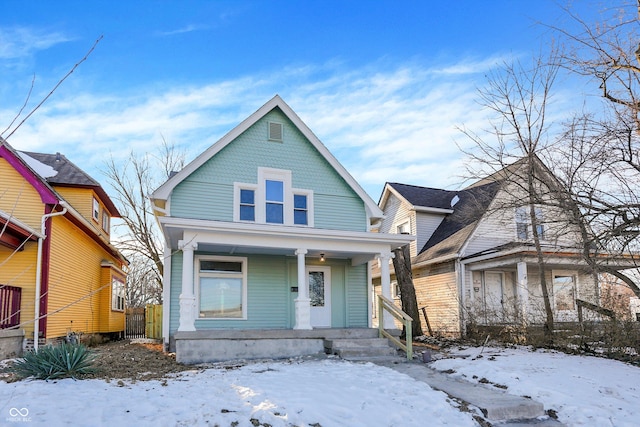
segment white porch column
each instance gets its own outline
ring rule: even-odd
[[[389,262],[393,256],[390,252],[388,253],[380,253],[378,256],[378,260],[380,269],[381,279],[381,291],[382,295],[392,301],[391,290],[390,271],[389,266]],[[389,314],[383,316],[383,329],[396,329],[395,323],[392,316]]]
[[[528,287],[527,266],[526,262],[517,262],[517,293],[518,303],[523,320],[525,323],[528,321],[527,317],[528,313],[529,295]]]
[[[179,241],[179,247],[183,253],[182,289],[179,299],[180,303],[180,314],[178,331],[195,331],[195,309],[194,282],[194,251],[197,247],[197,243]]]
[[[298,298],[295,299],[295,324],[294,329],[301,329],[308,330],[312,329],[310,318],[310,304],[309,291],[306,278],[306,271],[305,256],[308,252],[307,249],[298,249],[294,252],[297,256],[297,271],[298,293]]]

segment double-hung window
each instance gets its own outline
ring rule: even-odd
[[[234,187],[234,221],[242,221],[266,224],[275,224],[305,226],[313,226],[314,221],[313,210],[313,191],[292,187],[292,171],[259,167],[257,183],[253,184],[235,182]]]
[[[242,257],[221,257],[201,256],[196,258],[197,288],[199,319],[246,319],[247,311],[247,259]]]
[[[239,190],[239,219],[242,221],[255,221],[255,189],[241,188]]]
[[[269,223],[284,224],[284,181],[265,179],[266,222]]]
[[[124,311],[125,307],[125,283],[115,278],[112,278],[112,310],[119,311]]]
[[[306,194],[294,194],[294,224],[299,225],[308,225],[308,199]]]
[[[526,240],[532,237],[531,230],[530,206],[522,206],[517,208],[515,213],[516,231],[517,238],[520,240]],[[544,239],[543,210],[539,207],[534,207],[534,211],[537,235],[540,239]]]

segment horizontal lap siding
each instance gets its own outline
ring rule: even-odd
[[[226,221],[233,220],[233,183],[257,184],[257,167],[275,168],[292,171],[292,187],[299,189],[313,190],[314,196],[314,208],[315,228],[361,231],[366,231],[366,214],[363,202],[344,180],[311,144],[277,108],[257,122],[195,171],[174,189],[171,196],[171,216]],[[267,141],[267,129],[268,121],[277,121],[284,124],[284,142]]]
[[[453,268],[453,264],[442,264],[434,267],[430,271],[426,269],[416,272],[414,279],[414,283],[419,308],[426,307],[427,313],[431,327],[435,332],[445,335],[459,335],[460,331],[459,304],[455,272]],[[422,311],[420,309],[421,322],[425,333],[428,331]]]
[[[2,158],[0,158],[0,182],[2,185],[0,189],[0,209],[6,213],[11,215],[32,228],[39,231],[41,218],[44,213],[44,206],[37,191],[10,165]]]
[[[369,318],[367,273],[367,264],[355,266],[346,266],[346,276],[347,280],[346,285],[347,315],[347,322],[346,327],[367,327]]]
[[[171,257],[171,261],[170,280],[171,284],[170,291],[170,304],[169,323],[170,335],[173,335],[177,330],[179,326],[179,315],[180,305],[179,296],[182,290],[182,285],[183,253],[180,251],[174,251]]]
[[[15,252],[8,248],[0,245],[0,285],[6,285],[22,288],[21,295],[20,320],[27,335],[33,334],[33,321],[35,314],[35,289],[37,246],[37,242],[29,242],[23,251]]]
[[[83,333],[116,332],[123,329],[113,329],[108,326],[110,322],[101,315],[101,298],[101,294],[106,291],[110,294],[111,283],[102,283],[101,264],[103,260],[115,262],[101,247],[63,217],[54,217],[52,228],[49,234],[51,250],[48,302],[48,307],[47,338],[63,336],[70,330]],[[124,316],[124,312],[115,312],[108,316]]]

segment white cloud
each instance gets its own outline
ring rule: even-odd
[[[13,27],[0,27],[0,59],[9,60],[13,60],[27,57],[38,51],[47,49],[57,44],[66,42],[72,39],[59,32],[45,30],[22,26],[15,26]]]
[[[52,99],[13,135],[10,142],[18,149],[49,152],[60,151],[99,180],[103,179],[99,172],[109,154],[124,161],[131,150],[138,152],[155,151],[160,144],[162,135],[169,141],[182,145],[192,159],[239,123],[278,92],[373,198],[377,198],[386,180],[436,187],[456,187],[461,181],[463,156],[454,140],[464,140],[456,126],[464,125],[473,129],[485,129],[488,113],[476,103],[476,87],[482,83],[482,76],[439,72],[458,65],[450,64],[440,67],[427,66],[415,63],[386,66],[377,65],[346,71],[340,63],[291,67],[270,74],[249,76],[197,86],[168,86],[164,92],[155,87],[153,91],[122,94],[83,93]],[[12,116],[6,111],[0,111],[0,117]]]

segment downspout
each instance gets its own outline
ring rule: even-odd
[[[42,274],[42,251],[43,241],[47,238],[46,231],[46,221],[50,218],[55,216],[64,215],[67,211],[67,203],[61,200],[60,205],[63,206],[63,210],[59,212],[55,212],[44,214],[41,218],[41,237],[38,238],[36,272],[35,295],[35,308],[34,331],[34,351],[38,351],[39,332],[40,310],[40,303],[42,280],[41,278]]]

